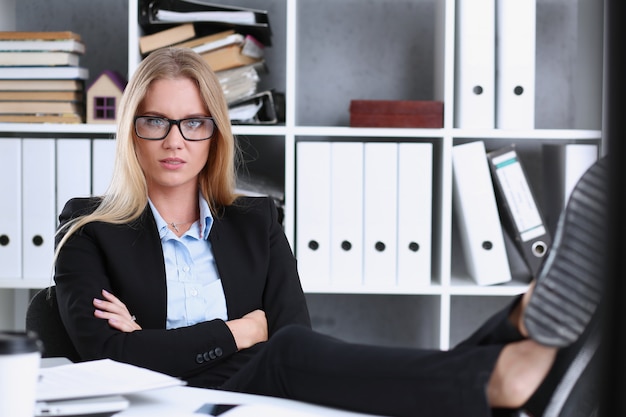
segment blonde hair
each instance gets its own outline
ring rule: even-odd
[[[119,105],[114,168],[111,181],[98,207],[92,213],[73,219],[56,233],[66,233],[58,243],[55,253],[55,261],[61,248],[70,236],[87,223],[98,221],[116,224],[125,224],[137,219],[144,211],[148,202],[148,193],[146,180],[138,160],[135,149],[134,120],[153,81],[163,79],[187,78],[193,80],[197,85],[207,111],[214,119],[217,130],[211,139],[209,157],[199,176],[199,189],[208,203],[213,215],[218,217],[220,208],[233,204],[235,197],[236,170],[235,163],[238,155],[234,138],[232,134],[227,104],[219,80],[201,56],[190,49],[173,47],[160,49],[152,53],[141,62],[125,89]]]

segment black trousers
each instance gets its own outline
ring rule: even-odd
[[[376,346],[350,343],[298,326],[286,327],[273,336],[253,358],[220,388],[227,390],[287,398],[360,412],[392,416],[492,416],[486,397],[486,386],[501,350],[506,344],[523,338],[507,319],[511,306],[493,316],[470,337],[453,349],[447,351]]]

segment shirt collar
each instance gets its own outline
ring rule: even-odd
[[[211,230],[213,222],[213,218],[208,203],[201,193],[199,191],[199,197],[200,227],[200,238],[206,240],[207,240]],[[162,239],[169,233],[171,233],[166,222],[162,217],[149,198],[147,199],[156,223],[160,238]]]

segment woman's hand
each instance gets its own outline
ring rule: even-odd
[[[238,319],[227,321],[226,323],[234,337],[238,350],[248,348],[258,343],[268,341],[268,329],[266,316],[264,311],[260,310],[255,310]]]
[[[142,329],[137,323],[134,316],[130,314],[125,304],[112,294],[103,289],[102,293],[104,300],[102,300],[94,297],[93,304],[96,309],[94,312],[95,317],[107,320],[110,326],[115,329],[125,332],[131,332]]]

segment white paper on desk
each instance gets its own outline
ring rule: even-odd
[[[319,416],[319,413],[311,413],[299,410],[289,407],[282,407],[273,405],[261,404],[247,404],[241,405],[235,407],[230,410],[220,414],[221,417],[257,417],[261,416],[284,417],[312,417]]]
[[[171,376],[136,366],[107,359],[99,360],[64,365],[41,369],[36,398],[39,401],[43,401],[102,396],[107,395],[119,395],[155,389],[181,385],[185,385],[185,382]]]

